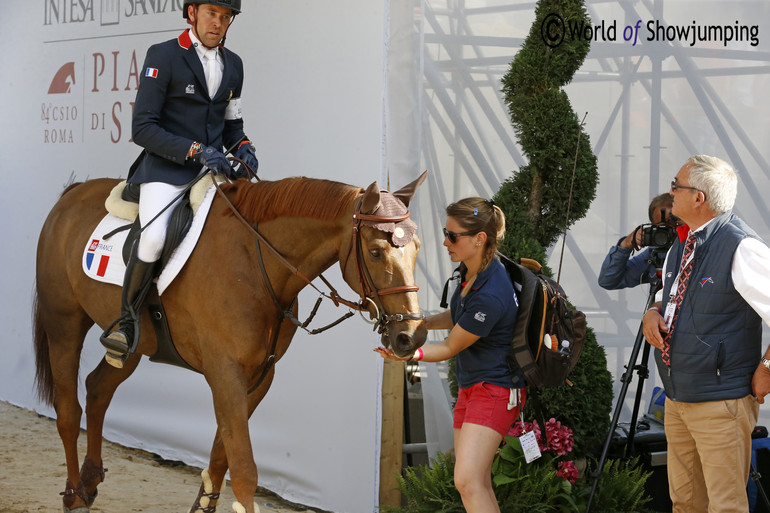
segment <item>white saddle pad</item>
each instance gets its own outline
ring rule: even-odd
[[[98,225],[89,239],[83,254],[82,265],[86,275],[96,280],[117,285],[122,287],[126,268],[122,256],[122,250],[128,234],[128,228],[106,239],[103,237],[115,229],[126,225],[128,221],[108,213]],[[206,191],[195,214],[190,228],[184,239],[174,251],[157,280],[158,292],[160,296],[177,275],[191,254],[200,236],[216,191],[213,183]]]

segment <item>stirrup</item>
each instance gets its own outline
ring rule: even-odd
[[[122,325],[127,322],[133,322],[133,320],[129,319],[121,322],[119,328],[108,333],[106,332],[101,335],[100,341],[106,350],[105,359],[107,363],[116,368],[122,368],[128,357],[132,352],[131,347],[134,343],[134,340],[129,341],[129,332],[134,331],[134,339],[136,336],[136,326],[133,326],[133,330],[125,330]]]
[[[107,363],[113,367],[120,369],[122,368],[129,355],[127,352],[123,353],[116,352],[109,349],[107,349],[104,358]]]

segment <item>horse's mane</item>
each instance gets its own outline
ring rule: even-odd
[[[280,217],[307,217],[322,220],[336,219],[345,213],[351,202],[363,193],[362,188],[328,180],[303,177],[294,177],[275,181],[262,181],[255,183],[240,181],[228,187],[227,191],[234,205],[245,219],[251,223],[263,222]]]

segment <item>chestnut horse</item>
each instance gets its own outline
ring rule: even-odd
[[[416,236],[397,226],[408,217],[407,206],[425,174],[396,193],[381,191],[375,182],[366,190],[341,183],[300,177],[254,183],[244,180],[222,186],[212,204],[199,241],[181,271],[163,292],[162,301],[176,350],[188,365],[203,374],[211,390],[218,427],[201,488],[191,511],[215,511],[219,490],[229,469],[237,512],[255,513],[253,500],[258,478],[247,421],[270,387],[275,368],[272,364],[286,352],[297,325],[282,312],[296,311],[296,297],[302,288],[339,260],[344,281],[362,297],[357,305],[379,324],[384,343],[400,355],[409,355],[425,342],[413,273],[420,242]],[[101,454],[103,420],[116,388],[137,368],[142,355],[154,355],[158,345],[146,310],[141,314],[142,328],[138,349],[119,370],[102,360],[86,379],[87,452],[80,468],[77,446],[82,410],[77,394],[80,356],[86,334],[95,323],[105,329],[121,310],[121,287],[89,279],[82,270],[82,255],[89,237],[105,214],[104,200],[119,181],[112,179],[97,179],[69,186],[46,219],[38,242],[34,325],[38,392],[40,399],[55,407],[57,427],[64,446],[68,477],[63,499],[65,512],[87,513],[104,478]],[[403,237],[398,248],[394,243],[396,236]]]

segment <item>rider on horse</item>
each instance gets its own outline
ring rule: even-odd
[[[204,166],[231,179],[249,176],[243,166],[232,168],[222,148],[235,149],[235,157],[255,172],[258,165],[254,148],[244,133],[241,112],[241,93],[243,81],[243,65],[240,57],[223,46],[230,25],[241,10],[241,0],[212,0],[204,3],[193,0],[184,0],[183,16],[191,26],[177,38],[150,47],[147,53],[135,103],[132,128],[133,140],[144,149],[130,169],[127,182],[140,186],[139,217],[142,228],[138,241],[131,249],[124,280],[121,313],[116,330],[102,334],[101,341],[107,350],[105,358],[109,364],[121,368],[127,357],[135,351],[138,343],[138,313],[155,274],[157,262],[161,255],[172,210],[166,206],[181,201],[180,194],[199,174]]]

